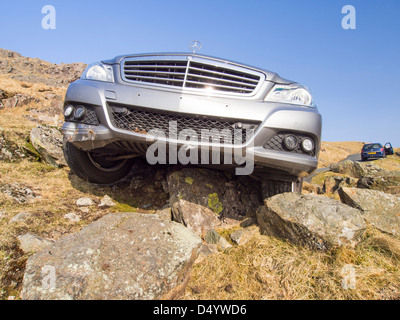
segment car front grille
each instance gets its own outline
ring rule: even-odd
[[[215,93],[247,95],[253,95],[262,78],[262,73],[247,68],[209,59],[186,56],[174,56],[167,58],[161,56],[157,57],[151,56],[151,58],[141,57],[125,58],[121,64],[122,78],[125,82],[144,83],[155,85],[198,90],[209,95]]]
[[[139,107],[126,106],[117,104],[109,104],[110,113],[113,124],[117,128],[147,135],[149,131],[162,133],[167,138],[181,140],[180,136],[193,141],[226,144],[243,144],[251,138],[258,127],[259,123],[253,122],[254,123],[243,122],[182,114],[170,113],[169,114],[146,110]],[[210,136],[203,135],[209,131]],[[202,140],[202,133],[205,140]]]

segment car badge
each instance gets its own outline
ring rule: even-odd
[[[190,42],[189,47],[193,52],[194,53],[202,48],[202,45],[200,41],[195,40]]]

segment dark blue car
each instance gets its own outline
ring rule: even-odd
[[[393,148],[390,142],[387,142],[384,147],[383,145],[379,143],[375,143],[365,144],[361,150],[361,161],[365,161],[369,159],[384,158],[386,158],[386,155],[392,155],[393,153]]]

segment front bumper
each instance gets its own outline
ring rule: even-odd
[[[219,146],[222,153],[240,154],[245,158],[257,165],[281,171],[294,176],[304,176],[317,169],[320,145],[321,125],[321,117],[317,109],[277,103],[268,103],[259,99],[219,97],[210,97],[159,90],[152,88],[141,87],[119,83],[105,83],[87,80],[79,80],[69,85],[64,104],[73,103],[79,103],[92,106],[100,125],[92,125],[66,121],[62,129],[65,139],[83,150],[92,150],[123,142],[131,150],[142,150],[156,141],[163,142],[168,146],[173,144],[177,149],[184,148],[212,149]],[[257,123],[257,127],[251,138],[240,144],[223,145],[209,142],[190,142],[158,136],[126,129],[116,126],[110,107],[114,104],[155,112],[201,118],[226,119],[238,122],[246,122]],[[281,132],[288,132],[301,136],[306,136],[312,138],[315,144],[315,149],[313,154],[283,151],[278,148],[267,148],[265,144]]]

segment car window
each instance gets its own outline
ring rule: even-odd
[[[363,149],[367,150],[371,149],[380,148],[382,147],[378,144],[367,144],[369,145],[364,145]]]

